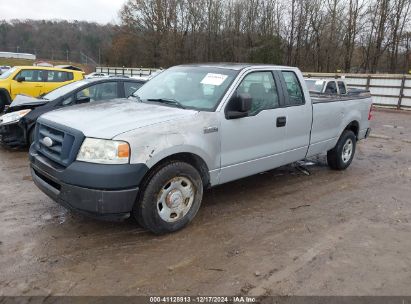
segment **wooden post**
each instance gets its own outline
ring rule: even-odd
[[[369,74],[368,73],[366,85],[366,90],[369,90],[370,88],[371,75]]]
[[[397,109],[401,109],[402,101],[402,100],[404,96],[404,89],[405,85],[406,77],[407,76],[403,75],[401,83],[401,87],[399,97],[397,108]]]

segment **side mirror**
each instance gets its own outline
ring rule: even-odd
[[[21,83],[22,82],[26,81],[25,80],[25,77],[21,76],[20,76],[16,78],[16,81]]]
[[[249,95],[245,94],[240,94],[237,96],[233,97],[230,101],[226,111],[226,118],[229,119],[236,119],[240,118],[247,117],[249,112],[251,111],[252,105],[252,99]]]
[[[82,104],[90,102],[90,97],[86,96],[80,96],[82,97],[78,97],[76,100],[76,104]]]

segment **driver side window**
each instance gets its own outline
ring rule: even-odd
[[[279,107],[279,103],[278,92],[273,76],[271,72],[252,72],[245,77],[239,86],[236,91],[237,95],[242,94],[249,95],[252,99],[252,103],[251,110],[248,116],[255,116],[260,112],[264,110],[270,109],[274,109]]]
[[[24,81],[27,82],[43,82],[42,75],[43,70],[21,70],[15,77],[14,79],[17,79],[21,77],[24,77]]]
[[[111,99],[118,98],[117,82],[109,82],[105,83],[102,83],[90,86],[80,91],[76,94],[76,101],[85,97],[89,97],[90,98],[90,102],[102,100],[107,100]]]

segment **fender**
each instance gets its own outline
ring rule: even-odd
[[[121,134],[113,139],[126,141],[130,144],[131,150],[131,156],[130,163],[135,164],[139,163],[144,164],[151,168],[166,158],[176,154],[185,153],[192,154],[202,159],[209,169],[211,185],[217,182],[220,165],[220,136],[219,132],[205,133],[205,127],[214,126],[218,129],[219,125],[216,113],[212,112],[202,112],[195,115],[195,119],[191,116],[186,119],[178,120],[174,122],[163,123],[134,130]]]

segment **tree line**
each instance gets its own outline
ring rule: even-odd
[[[36,20],[13,20],[9,22],[0,20],[0,51],[15,52],[23,52],[35,54],[39,59],[56,60],[63,60],[84,63],[89,60],[95,63],[108,61],[107,53],[111,48],[112,39],[116,31],[116,26],[108,24],[104,25],[80,21],[73,21],[73,22],[57,20],[52,21]]]
[[[407,72],[411,67],[411,0],[128,0],[120,11],[121,23],[113,38],[110,60],[117,65],[162,67],[189,62],[247,62],[285,64],[299,67],[305,71],[328,72]]]
[[[0,51],[17,51],[34,53],[40,58],[84,62],[84,56],[104,65],[163,68],[178,64],[196,62],[243,62],[281,64],[300,67],[303,71],[322,72],[379,72],[404,73],[411,70],[411,0],[127,0],[119,13],[120,25],[103,25],[87,22],[15,20],[10,22],[0,21]]]

